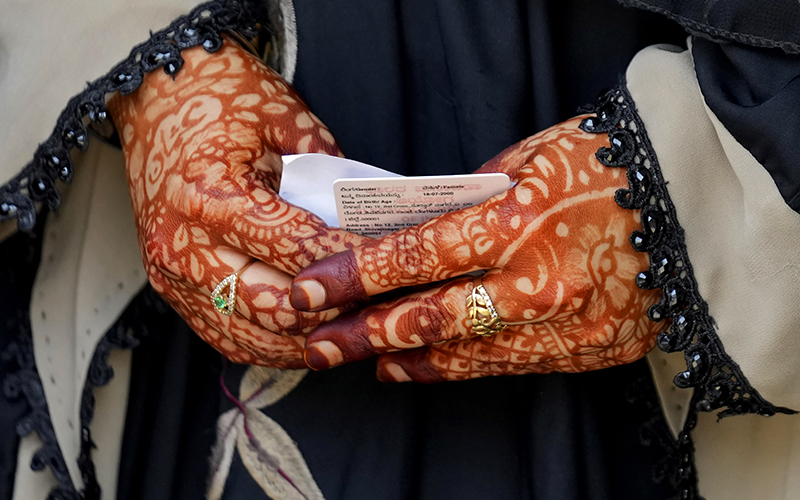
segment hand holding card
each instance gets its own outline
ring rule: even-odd
[[[547,130],[505,150],[477,172],[506,172],[516,183],[513,188],[478,205],[445,214],[366,243],[312,264],[293,280],[291,298],[293,307],[316,312],[398,288],[442,282],[426,290],[348,314],[318,328],[308,336],[305,359],[312,368],[320,369],[384,353],[379,362],[378,377],[388,381],[418,380],[427,382],[505,374],[596,369],[637,360],[653,347],[658,325],[646,319],[646,311],[658,298],[658,292],[641,290],[632,285],[637,271],[647,268],[647,257],[632,250],[627,237],[638,225],[638,213],[620,209],[614,202],[614,191],[626,185],[626,178],[616,169],[605,168],[594,156],[606,137],[581,132],[578,117]],[[496,318],[507,328],[477,328],[470,315],[479,301],[487,317]],[[464,274],[485,271],[480,281]]]

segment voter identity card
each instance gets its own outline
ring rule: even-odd
[[[339,225],[342,229],[369,237],[379,237],[403,228],[419,224],[439,215],[473,206],[508,190],[510,186],[510,178],[504,173],[413,177],[358,178],[337,179],[333,184]]]

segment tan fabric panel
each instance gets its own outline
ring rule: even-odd
[[[686,363],[682,352],[666,353],[656,348],[647,355],[647,359],[653,378],[654,383],[666,422],[671,432],[676,439],[682,430],[690,407],[690,403],[693,396],[693,389],[680,389],[672,382],[676,373],[686,370]]]
[[[16,472],[14,480],[13,500],[33,500],[46,499],[51,489],[58,485],[58,481],[51,472],[49,468],[39,471],[33,471],[30,466],[32,458],[36,452],[43,444],[36,433],[33,433],[20,440],[17,456]]]
[[[771,417],[762,417],[754,415],[739,416],[723,419],[718,423],[714,414],[702,414],[694,434],[699,475],[700,492],[708,500],[797,500],[800,496],[800,419],[796,416],[778,415]]]
[[[87,153],[75,156],[77,168],[75,182],[65,194],[61,209],[49,217],[46,226],[41,262],[34,286],[31,307],[31,320],[35,357],[57,438],[73,480],[78,488],[82,486],[76,460],[80,449],[79,407],[89,364],[98,342],[132,298],[147,281],[140,256],[121,152],[98,142]],[[98,440],[100,447],[116,443],[103,443]]]
[[[701,293],[718,325],[718,333],[728,353],[739,364],[753,386],[772,404],[800,409],[800,308],[800,216],[785,204],[769,174],[724,128],[705,106],[697,84],[689,52],[676,53],[649,47],[636,56],[627,73],[628,85],[657,155],[681,224],[686,232],[686,243]]]
[[[702,295],[708,303],[727,353],[739,364],[752,385],[771,403],[800,409],[800,307],[800,217],[785,204],[767,171],[729,134],[703,103],[689,52],[676,52],[674,48],[652,47],[639,52],[627,71],[628,86],[655,150],[686,237],[687,248]],[[800,417],[779,415],[774,417],[736,416],[717,423],[715,414],[703,414],[693,435],[696,443],[700,491],[708,500],[800,499]],[[668,390],[675,370],[653,370],[663,402],[669,399]],[[664,409],[670,423],[680,414],[667,404]]]
[[[0,184],[5,183],[31,160],[37,145],[45,140],[52,131],[58,116],[70,97],[82,91],[87,82],[103,75],[128,55],[132,47],[148,39],[150,30],[160,29],[201,2],[196,0],[79,0],[66,1],[52,0],[0,0],[0,111],[0,116],[17,118],[0,120]]]

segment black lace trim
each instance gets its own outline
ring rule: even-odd
[[[656,448],[662,452],[662,457],[652,468],[652,480],[658,484],[668,482],[678,494],[672,500],[703,500],[699,494],[697,476],[694,466],[694,447],[690,432],[696,426],[696,412],[691,410],[684,428],[676,441],[668,427],[652,379],[649,375],[633,381],[627,392],[627,398],[631,403],[643,408],[647,416],[640,430],[640,441],[644,446]]]
[[[101,494],[90,452],[94,447],[89,427],[94,415],[95,402],[94,390],[109,383],[114,374],[108,360],[112,349],[132,349],[138,345],[140,339],[146,337],[156,323],[152,325],[142,323],[141,318],[148,317],[157,322],[169,309],[165,302],[148,286],[137,297],[98,343],[89,365],[86,382],[83,389],[80,410],[81,443],[80,454],[77,460],[85,488],[79,492],[73,485],[63,456],[55,435],[42,384],[35,363],[30,322],[27,311],[20,311],[17,320],[8,326],[19,332],[16,342],[10,343],[3,355],[3,360],[15,366],[16,370],[9,373],[3,383],[3,391],[6,397],[12,399],[24,397],[31,411],[17,423],[17,435],[24,437],[35,431],[43,443],[32,459],[31,469],[38,471],[48,466],[60,484],[48,494],[48,500],[100,500]]]
[[[71,488],[72,484],[67,467],[56,439],[45,396],[44,389],[35,365],[32,337],[28,311],[20,310],[13,320],[8,321],[8,328],[19,333],[16,342],[9,343],[2,355],[3,361],[9,364],[9,372],[3,381],[3,394],[10,399],[24,397],[30,409],[29,413],[16,423],[16,433],[21,437],[27,436],[32,432],[36,432],[43,444],[32,457],[30,466],[35,472],[49,467],[61,486]]]
[[[770,416],[779,413],[792,414],[797,412],[768,403],[749,383],[739,367],[726,352],[716,332],[716,325],[708,310],[708,305],[700,296],[684,240],[684,232],[679,223],[655,154],[633,101],[623,81],[620,85],[604,94],[595,105],[584,110],[596,115],[582,120],[581,129],[593,133],[609,133],[610,146],[599,149],[595,156],[605,166],[626,168],[630,188],[617,190],[615,200],[623,208],[641,210],[642,230],[633,232],[629,240],[636,251],[649,253],[650,269],[637,274],[636,284],[643,289],[661,288],[662,299],[648,310],[648,315],[653,322],[671,318],[671,327],[658,335],[657,345],[665,352],[683,351],[688,369],[676,375],[674,382],[680,388],[695,388],[694,410],[706,412],[722,409],[719,418],[737,414],[755,414]]]
[[[256,19],[266,19],[264,13],[251,0],[215,0],[198,6],[187,15],[176,19],[165,29],[152,34],[149,40],[135,47],[128,58],[118,64],[106,75],[88,84],[86,90],[71,99],[62,113],[51,136],[38,147],[33,159],[17,176],[0,188],[0,222],[16,216],[20,230],[31,232],[36,224],[36,205],[41,202],[50,210],[60,205],[60,195],[56,187],[56,180],[70,182],[73,175],[73,165],[69,153],[72,148],[88,149],[88,125],[102,122],[108,118],[105,100],[107,94],[118,92],[124,95],[133,92],[141,85],[145,73],[161,68],[173,78],[183,65],[181,50],[201,45],[210,53],[221,49],[223,32],[233,32],[252,39],[260,31],[268,33],[267,40],[275,37],[272,29],[257,23]],[[78,463],[85,489],[78,491],[73,484],[53,428],[43,388],[35,363],[29,313],[21,310],[16,319],[9,320],[9,328],[20,333],[17,341],[10,344],[1,357],[14,368],[3,381],[3,393],[10,398],[24,397],[31,411],[17,423],[17,435],[24,436],[36,431],[43,444],[30,461],[32,469],[37,471],[49,467],[59,484],[48,495],[48,500],[98,500],[101,494],[90,452],[94,447],[89,428],[94,412],[94,389],[107,384],[113,376],[113,369],[107,364],[111,349],[127,349],[135,347],[148,328],[139,318],[152,315],[153,310],[164,313],[169,309],[150,287],[138,296],[97,345],[90,364],[80,406],[81,445]],[[145,316],[144,309],[152,312]]]
[[[56,185],[57,180],[70,183],[74,170],[70,155],[73,147],[85,152],[89,145],[89,124],[104,122],[109,117],[105,104],[107,95],[116,92],[126,95],[136,90],[142,83],[144,74],[162,68],[166,74],[174,76],[183,66],[181,50],[201,45],[208,53],[221,49],[223,31],[237,32],[247,38],[254,38],[260,29],[270,29],[257,23],[256,19],[268,19],[256,2],[251,0],[214,0],[195,7],[188,15],[177,18],[165,29],[152,34],[149,40],[133,48],[129,56],[104,76],[89,83],[84,91],[70,99],[58,119],[54,130],[48,139],[38,146],[33,158],[14,178],[0,188],[0,222],[16,216],[20,230],[30,232],[36,223],[36,205],[43,204],[52,210],[60,206],[61,198]]]

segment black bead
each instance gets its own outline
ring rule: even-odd
[[[631,235],[630,240],[631,244],[636,251],[642,252],[646,251],[649,243],[649,239],[647,235],[640,231],[634,231]]]
[[[700,374],[704,373],[707,367],[707,356],[702,350],[691,355],[690,362],[692,363],[689,365],[690,371]]]
[[[38,197],[44,196],[52,185],[49,179],[45,177],[37,177],[30,180],[29,188],[31,191],[31,193]]]
[[[598,109],[597,116],[600,121],[605,122],[612,118],[614,114],[613,105],[614,104],[608,103],[602,106]]]
[[[685,389],[693,386],[694,382],[694,378],[691,372],[687,370],[688,371],[681,372],[676,375],[673,382],[677,387]]]
[[[157,65],[167,58],[171,54],[161,52],[158,52],[147,55],[147,61],[149,64],[154,66]]]
[[[730,383],[732,382],[724,376],[716,376],[706,384],[706,391],[708,395],[709,408],[713,409],[723,405],[729,398],[731,393]]]
[[[649,192],[652,181],[650,172],[644,167],[637,166],[632,170],[631,187],[635,189],[639,198],[646,199]]]
[[[222,40],[216,37],[209,37],[204,40],[202,44],[204,49],[209,52],[214,52],[218,50],[222,45]]]
[[[649,318],[653,321],[658,322],[664,319],[664,314],[659,304],[655,304],[649,308],[647,314]]]
[[[662,281],[668,277],[672,272],[674,268],[673,260],[667,254],[654,257],[652,258],[651,267],[654,271],[655,280]]]
[[[679,285],[672,285],[667,287],[666,292],[667,302],[667,306],[672,310],[680,308],[684,305],[684,301],[685,295],[683,288]]]
[[[88,147],[88,139],[86,135],[81,133],[82,134],[78,134],[75,138],[75,144],[81,151],[85,151]]]
[[[582,125],[585,131],[590,131],[594,130],[595,126],[595,122],[596,118],[592,117],[587,117],[589,118],[584,119]]]
[[[643,215],[642,220],[644,229],[650,234],[654,235],[660,233],[663,228],[663,217],[657,211],[653,210],[647,210]]]
[[[635,278],[635,282],[638,287],[642,289],[651,289],[653,282],[653,276],[651,272],[647,271],[642,271],[637,274]]]
[[[57,170],[58,175],[61,180],[67,182],[71,179],[73,174],[71,165],[67,163]]]
[[[657,337],[657,344],[660,350],[667,352],[675,352],[678,348],[679,343],[679,339],[677,335],[670,334],[670,332],[660,332]]]
[[[671,326],[671,331],[677,335],[684,340],[690,340],[691,335],[692,331],[693,322],[690,316],[684,314],[680,314],[673,319]]]
[[[10,216],[14,214],[18,211],[18,207],[15,204],[6,202],[2,202],[0,205],[0,217],[5,217]]]

